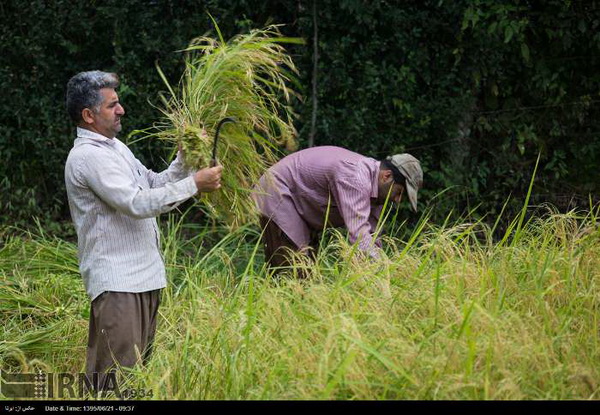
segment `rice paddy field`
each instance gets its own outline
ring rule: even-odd
[[[385,253],[377,263],[363,259],[340,232],[327,231],[315,263],[298,261],[295,266],[307,268],[312,278],[298,281],[292,274],[274,279],[265,268],[259,228],[249,225],[228,233],[218,227],[190,225],[185,217],[171,217],[162,223],[164,255],[169,282],[163,293],[154,355],[148,366],[131,371],[135,386],[152,391],[152,399],[183,400],[535,400],[596,400],[600,398],[600,234],[597,210],[559,214],[550,209],[526,221],[520,214],[502,237],[491,238],[497,230],[480,222],[433,225],[425,215],[412,229],[392,218],[386,229],[404,229],[403,237],[384,237]],[[75,244],[39,232],[32,234],[5,227],[0,230],[0,315],[3,323],[0,335],[0,366],[3,370],[83,373],[89,305],[78,270]]]

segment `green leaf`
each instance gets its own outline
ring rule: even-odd
[[[529,48],[526,43],[522,43],[521,46],[521,53],[525,61],[529,62],[530,58],[530,52]]]
[[[495,83],[494,82],[491,86],[491,91],[494,96],[498,96],[499,94],[499,89],[497,84]]]
[[[469,25],[470,21],[471,21],[473,16],[473,11],[470,7],[465,11],[461,28],[461,32],[462,31],[466,30]]]
[[[504,43],[508,43],[512,38],[514,34],[514,32],[512,26],[508,25],[505,30],[505,38]]]

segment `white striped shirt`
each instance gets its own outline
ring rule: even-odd
[[[65,167],[65,180],[71,215],[77,230],[79,266],[87,292],[92,300],[105,291],[143,292],[166,287],[165,269],[160,248],[159,232],[155,217],[170,210],[198,192],[192,173],[185,170],[179,155],[164,172],[156,173],[146,168],[132,153],[127,146],[116,138],[108,138],[82,128],[77,128],[77,137],[67,159]]]

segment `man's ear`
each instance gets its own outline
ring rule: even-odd
[[[83,121],[87,124],[93,124],[94,122],[93,112],[92,110],[88,108],[84,108],[82,111],[82,117]]]
[[[384,181],[388,181],[391,177],[392,179],[392,171],[390,170],[382,170],[383,174],[382,179],[383,177]]]

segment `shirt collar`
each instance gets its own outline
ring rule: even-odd
[[[376,199],[378,197],[379,181],[378,182],[379,176],[379,161],[372,159],[372,171],[374,172],[373,177],[371,193],[371,198],[375,198]]]
[[[115,145],[115,139],[106,137],[100,134],[94,132],[85,128],[77,127],[77,137],[80,138],[90,139],[98,142],[102,142],[111,145]]]

